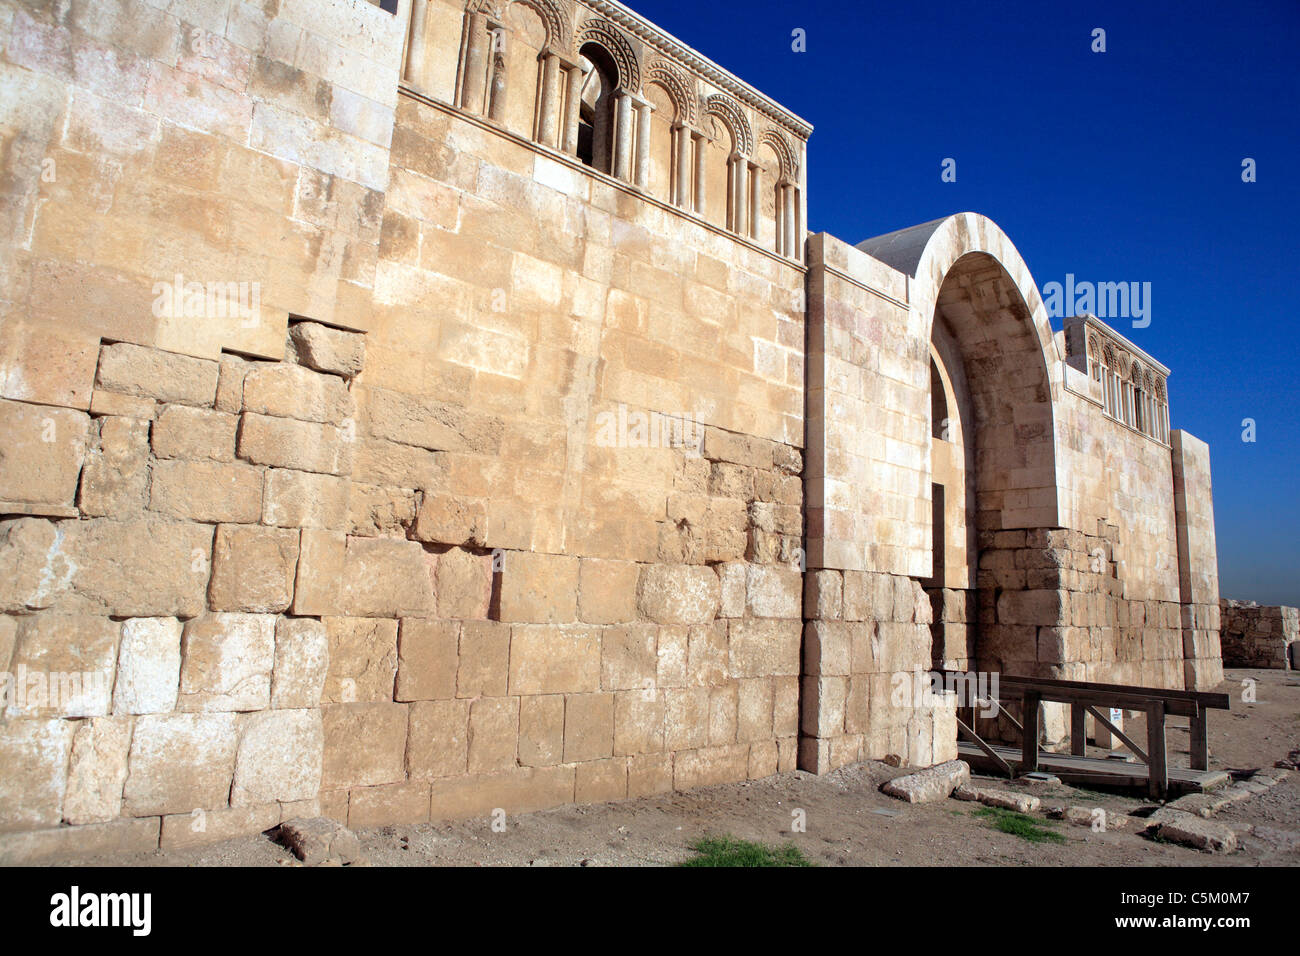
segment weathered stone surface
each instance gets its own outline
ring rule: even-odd
[[[503,428],[499,419],[470,411],[461,406],[408,395],[392,390],[372,387],[365,390],[364,408],[366,424],[370,434],[377,438],[434,450],[469,451],[494,456],[500,450]]]
[[[74,856],[83,857],[126,855],[151,852],[159,846],[159,818],[141,819],[122,819],[106,823],[9,833],[0,833],[0,866],[28,865],[58,862]]]
[[[513,695],[521,695],[588,692],[599,690],[601,669],[601,636],[595,629],[584,627],[562,628],[543,625],[520,625],[513,628],[511,639],[509,692]]]
[[[747,569],[747,610],[754,617],[771,618],[802,619],[803,575],[796,569],[759,565],[749,565]]]
[[[121,617],[175,616],[189,618],[201,612],[206,604],[204,591],[208,578],[214,530],[209,526],[149,518],[135,521],[95,520],[80,522],[69,528],[62,544],[56,541],[46,557],[50,571],[43,580],[58,584],[64,560],[68,563],[73,592],[66,603]],[[122,561],[122,555],[133,555],[132,561]]]
[[[577,619],[579,560],[575,557],[527,552],[512,553],[505,555],[500,584],[500,620],[510,622],[547,623],[570,623]]]
[[[81,476],[77,507],[85,515],[124,517],[133,516],[144,508],[149,483],[148,460],[150,427],[147,421],[116,417],[103,419],[99,426],[98,442],[92,441]]]
[[[275,618],[271,615],[239,613],[212,613],[186,622],[183,633],[181,678],[178,710],[192,712],[251,711],[266,709],[270,704],[271,678],[275,657]]]
[[[292,601],[299,547],[299,536],[297,530],[223,525],[218,527],[215,539],[212,576],[209,588],[209,600],[214,610],[276,613],[287,609]]]
[[[1155,829],[1155,835],[1159,838],[1170,842],[1177,843],[1210,853],[1231,853],[1237,851],[1238,843],[1236,833],[1229,826],[1185,813],[1159,824]]]
[[[564,762],[571,763],[605,758],[613,755],[614,711],[615,697],[613,693],[569,694],[565,703]]]
[[[316,708],[321,702],[330,660],[330,644],[326,626],[323,622],[308,618],[280,618],[275,623],[275,658],[271,689],[271,707],[278,709]]]
[[[113,697],[113,713],[134,715],[171,712],[175,707],[178,698],[181,663],[181,622],[174,618],[133,618],[122,623],[121,639]]]
[[[519,768],[492,774],[469,775],[433,781],[431,797],[431,820],[453,820],[486,815],[498,808],[509,814],[529,812],[570,803],[574,800],[575,770],[570,766]]]
[[[520,764],[527,767],[552,766],[561,763],[563,759],[563,746],[565,702],[563,695],[551,695],[521,697],[518,757]]]
[[[433,700],[413,703],[410,708],[408,745],[406,752],[406,768],[412,780],[426,780],[465,773],[468,765],[468,753],[470,702],[466,700]]]
[[[153,398],[161,401],[211,407],[215,397],[218,375],[218,363],[124,343],[103,346],[100,353],[96,383],[98,387],[127,394]]]
[[[432,563],[417,542],[349,537],[347,541],[339,600],[344,612],[350,615],[384,617],[431,616],[437,612],[432,577]]]
[[[748,777],[749,746],[744,744],[728,744],[689,751],[675,755],[673,769],[673,789],[682,790],[743,780]]]
[[[422,541],[476,547],[481,547],[486,540],[487,524],[486,509],[481,501],[433,492],[426,494],[419,509],[414,529],[415,538]]]
[[[711,567],[648,565],[641,569],[638,585],[638,605],[640,612],[653,621],[663,624],[702,624],[712,620],[718,609],[720,600],[720,584],[716,573]]]
[[[397,674],[395,699],[401,701],[450,699],[456,696],[456,689],[460,627],[456,622],[409,618],[404,618],[397,636]]]
[[[353,416],[353,401],[345,383],[336,376],[321,374],[296,364],[271,363],[251,367],[243,380],[243,407],[245,411],[269,416],[340,425]]]
[[[634,562],[584,558],[581,562],[579,576],[579,616],[582,621],[593,624],[615,624],[634,621],[637,615],[636,602],[639,568]]]
[[[164,816],[161,820],[161,832],[158,842],[161,850],[180,850],[207,845],[267,831],[278,824],[281,819],[280,804],[270,803],[261,805],[191,812]]]
[[[237,745],[236,717],[233,713],[182,714],[149,715],[136,718],[128,765],[128,774],[124,790],[123,813],[130,816],[189,813],[194,810],[219,808],[227,805],[234,768]]]
[[[152,426],[151,437],[153,454],[160,459],[185,459],[229,462],[234,460],[236,431],[238,418],[233,414],[181,405],[165,405]]]
[[[416,521],[420,493],[414,490],[388,487],[352,482],[348,489],[346,533],[361,537],[406,537],[408,531]]]
[[[960,759],[939,764],[914,773],[899,777],[885,783],[880,789],[886,794],[911,803],[930,802],[948,798],[957,787],[970,783],[970,767]]]
[[[12,655],[13,683],[4,712],[7,719],[22,717],[79,717],[107,715],[111,709],[111,698],[121,625],[105,618],[47,613],[19,619],[15,647]]]
[[[76,499],[78,479],[86,451],[90,420],[85,412],[0,400],[0,433],[6,437],[0,455],[0,503],[7,502],[70,507]]]
[[[0,831],[56,826],[60,823],[67,782],[68,759],[75,730],[74,722],[55,719],[26,719],[0,723],[0,765],[6,769],[0,776]]]
[[[300,550],[291,612],[297,615],[325,616],[339,614],[342,610],[339,596],[346,550],[346,536],[341,533],[303,528],[300,538]]]
[[[407,737],[408,709],[405,705],[392,703],[355,703],[323,706],[322,713],[325,745],[321,787],[322,791],[402,782],[405,778],[405,758]],[[357,747],[357,740],[366,740],[366,747]]]
[[[747,620],[731,621],[729,629],[729,664],[731,675],[739,677],[786,676],[798,675],[800,666],[800,636],[803,628],[799,621]]]
[[[974,787],[964,783],[955,788],[951,795],[958,800],[981,803],[985,805],[1017,811],[1023,813],[1032,813],[1040,809],[1041,801],[1037,796],[998,789]]]
[[[654,625],[642,624],[605,629],[602,638],[602,690],[619,690],[655,688],[658,669],[657,630]]]
[[[483,773],[512,768],[516,765],[516,756],[519,731],[519,699],[511,697],[473,699],[470,707],[468,741],[468,768],[470,773]]]
[[[261,470],[242,463],[206,461],[160,460],[152,465],[149,497],[151,510],[180,518],[209,522],[251,523],[259,520],[262,508],[263,475]]]
[[[393,620],[347,617],[326,617],[323,621],[329,644],[328,654],[329,666],[322,696],[324,703],[384,702],[394,700],[394,684],[398,666],[398,622]]]
[[[457,548],[438,555],[436,573],[436,592],[439,617],[455,619],[481,619],[487,617],[491,598],[492,584],[491,555],[479,555]]]
[[[288,820],[280,826],[275,834],[277,842],[291,850],[297,858],[307,865],[318,865],[330,860],[337,860],[345,864],[366,863],[360,842],[352,832],[336,821],[324,818],[300,819]]]
[[[289,333],[296,360],[303,365],[321,372],[337,374],[350,379],[358,374],[363,369],[365,353],[365,339],[363,335],[335,329],[313,322],[297,322],[289,326]]]
[[[319,710],[277,710],[249,715],[243,722],[235,767],[231,799],[231,806],[252,806],[275,801],[294,801],[315,798],[320,787],[323,745],[321,716]]]
[[[348,823],[350,827],[359,828],[398,823],[421,823],[429,820],[430,806],[430,787],[428,783],[413,781],[408,783],[352,789],[349,794]]]
[[[456,696],[461,698],[505,696],[508,692],[510,637],[510,625],[488,621],[466,621],[460,626],[459,659],[456,683]]]
[[[72,744],[63,814],[64,820],[71,824],[101,823],[116,819],[120,814],[133,722],[130,718],[96,718],[77,722]]]
[[[349,482],[342,477],[281,469],[271,469],[266,472],[261,518],[262,524],[280,527],[294,527],[324,529],[339,529],[344,527],[349,511]]]
[[[353,443],[345,430],[334,425],[288,419],[245,412],[241,417],[237,448],[239,457],[253,463],[294,470],[346,476],[352,469]]]

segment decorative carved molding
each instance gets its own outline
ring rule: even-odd
[[[690,69],[715,86],[787,129],[801,140],[808,140],[813,126],[769,99],[750,86],[673,38],[660,32],[620,3],[609,0],[584,0],[585,5],[604,16],[658,52]]]
[[[617,84],[631,93],[639,93],[641,89],[641,70],[636,54],[628,40],[615,25],[606,20],[591,17],[583,23],[574,43],[575,48],[580,49],[582,45],[588,42],[595,42],[605,49],[611,56],[619,73]]]
[[[754,138],[749,124],[743,112],[735,101],[723,94],[715,94],[707,99],[705,115],[716,115],[727,125],[732,135],[734,149],[743,156],[751,156],[753,152]]]
[[[693,126],[697,121],[696,97],[693,91],[693,83],[687,75],[666,60],[659,59],[652,63],[646,72],[645,83],[658,83],[667,91],[676,111],[674,122]]]
[[[777,155],[780,166],[780,174],[783,179],[791,183],[797,183],[799,169],[797,157],[787,138],[779,130],[769,127],[760,134],[759,142],[770,146]]]
[[[567,12],[556,0],[470,0],[467,9],[471,12],[483,12],[497,22],[504,22],[505,12],[511,2],[520,3],[533,9],[542,20],[547,34],[546,41],[547,47],[567,51],[572,38],[572,29]]]

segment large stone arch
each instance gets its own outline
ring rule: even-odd
[[[990,218],[965,212],[864,241],[857,248],[908,276],[909,331],[914,341],[928,350],[936,317],[946,321],[961,352],[974,409],[978,511],[975,522],[982,531],[1063,527],[1058,477],[1055,404],[1062,390],[1061,360],[1042,298],[1025,262],[1008,236]]]

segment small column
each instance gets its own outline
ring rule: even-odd
[[[485,108],[485,98],[490,41],[486,16],[479,11],[470,15],[461,107],[473,112],[483,113]]]
[[[636,123],[635,184],[638,188],[645,189],[648,183],[650,160],[651,122],[651,114],[654,108],[648,101],[638,99],[635,104],[637,119]]]
[[[703,133],[693,132],[692,136],[694,151],[695,168],[694,175],[694,210],[697,214],[704,215],[706,200],[706,139]]]
[[[505,41],[504,32],[499,28],[492,29],[490,85],[488,117],[497,122],[503,122],[505,117],[506,97],[506,90],[508,79],[505,61]]]
[[[412,0],[411,15],[408,34],[403,75],[404,80],[422,87],[426,55],[425,33],[427,20],[428,0]]]
[[[796,190],[794,186],[787,183],[783,188],[783,197],[785,209],[784,221],[785,237],[785,246],[784,255],[790,258],[796,258]]]
[[[626,181],[631,179],[633,129],[632,124],[632,97],[625,91],[620,90],[616,94],[614,132],[614,155],[613,174],[616,178]]]
[[[751,238],[755,240],[761,240],[762,207],[761,202],[761,167],[754,165],[749,165],[750,176],[749,183],[749,233]]]
[[[748,207],[747,161],[741,155],[733,155],[731,162],[731,178],[732,192],[731,197],[732,221],[731,225],[732,231],[741,236],[747,235]]]
[[[684,125],[680,124],[673,129],[675,147],[676,175],[676,192],[674,200],[677,206],[689,209],[692,194],[691,181],[691,158],[692,138],[690,130]]]
[[[581,66],[574,64],[568,67],[566,82],[564,131],[564,150],[571,155],[577,155],[581,96],[585,74]]]
[[[775,189],[775,250],[778,255],[786,256],[785,239],[785,219],[784,186],[778,183]]]
[[[559,57],[553,52],[547,51],[542,54],[543,59],[542,70],[542,86],[540,100],[540,117],[538,125],[538,141],[543,145],[554,148],[558,147],[559,106],[560,88],[559,82],[560,62]]]

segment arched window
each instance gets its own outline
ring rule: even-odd
[[[614,93],[617,82],[617,69],[610,54],[598,44],[588,42],[580,49],[580,61],[585,73],[579,110],[577,156],[584,164],[609,174],[613,172],[614,125]]]

